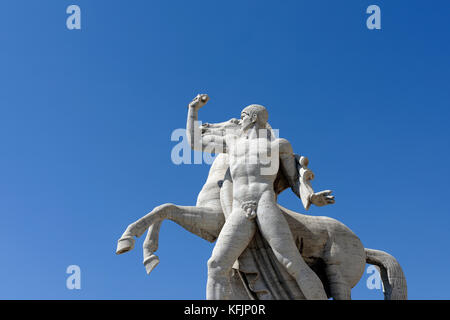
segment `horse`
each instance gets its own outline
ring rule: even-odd
[[[351,290],[360,280],[364,272],[366,263],[372,264],[378,267],[381,275],[385,300],[407,300],[407,291],[406,280],[401,267],[397,260],[391,255],[383,251],[365,248],[360,240],[348,227],[338,220],[329,217],[304,215],[278,205],[289,225],[295,242],[299,251],[307,264],[321,279],[328,298],[332,298],[336,300],[346,300],[351,299]],[[161,225],[164,220],[171,220],[190,232],[210,242],[214,242],[218,236],[227,216],[231,211],[230,193],[232,189],[232,181],[229,173],[228,158],[227,154],[218,154],[211,166],[207,179],[197,198],[196,206],[184,206],[168,203],[156,207],[149,213],[128,226],[118,242],[116,253],[121,254],[134,249],[135,237],[139,237],[148,230],[143,246],[144,265],[148,274],[159,264],[159,257],[154,254],[158,248],[158,241]],[[280,170],[273,187],[277,195],[287,188],[287,182]],[[214,125],[204,124],[204,130],[212,130],[217,127],[231,127],[239,121],[232,119],[226,122]],[[251,291],[247,283],[243,280],[247,292]],[[250,292],[248,298],[256,298]]]

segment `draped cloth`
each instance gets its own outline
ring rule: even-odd
[[[232,299],[241,300],[304,300],[304,296],[295,280],[278,261],[268,243],[262,236],[258,229],[249,245],[244,251],[233,266],[232,282],[233,294]]]

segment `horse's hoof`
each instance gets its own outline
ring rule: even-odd
[[[143,261],[147,274],[149,275],[154,268],[158,265],[160,261],[158,257],[159,256],[153,255],[150,256],[144,259],[144,263]]]
[[[121,254],[129,251],[133,249],[134,247],[135,241],[133,237],[123,237],[125,238],[120,238],[118,241],[116,252],[116,254]]]

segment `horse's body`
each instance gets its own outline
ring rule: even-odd
[[[394,257],[382,251],[365,249],[360,240],[350,229],[340,222],[332,218],[312,216],[300,214],[279,206],[289,225],[296,244],[303,258],[321,279],[328,296],[337,299],[351,299],[351,289],[358,283],[364,272],[366,262],[377,265],[380,269],[384,287],[385,299],[406,299],[406,282],[401,268]],[[167,219],[173,221],[189,231],[210,242],[214,242],[218,236],[232,205],[230,198],[232,183],[228,170],[228,159],[226,154],[219,154],[211,166],[207,180],[198,196],[196,206],[180,206],[168,203],[157,207],[145,216],[129,226],[118,242],[117,254],[122,253],[132,249],[134,245],[134,236],[140,237],[147,229],[148,233],[144,243],[144,264],[149,274],[160,261],[154,253],[158,247],[158,236],[162,222]],[[278,179],[275,188],[277,194],[287,187]],[[246,287],[247,292],[252,288]]]

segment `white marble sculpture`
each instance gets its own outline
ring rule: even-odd
[[[221,123],[197,125],[197,111],[209,101],[208,95],[199,95],[188,105],[187,136],[193,149],[218,154],[212,165],[206,182],[198,197],[196,207],[167,204],[159,206],[137,221],[129,225],[118,242],[116,254],[127,252],[134,247],[135,239],[148,230],[144,245],[144,264],[148,273],[160,262],[154,253],[158,246],[158,236],[162,221],[166,219],[172,220],[191,232],[209,241],[217,241],[208,264],[207,299],[328,299],[350,299],[352,290],[363,274],[366,262],[377,265],[380,269],[384,286],[385,299],[407,299],[406,282],[401,268],[394,257],[380,250],[365,249],[358,237],[346,226],[332,218],[303,215],[284,208],[276,203],[277,195],[288,187],[300,198],[306,210],[313,204],[319,206],[335,203],[330,190],[314,193],[310,183],[314,176],[308,168],[308,159],[294,154],[288,140],[275,138],[268,122],[268,111],[260,105],[250,105],[242,111],[240,120],[234,119]]]

